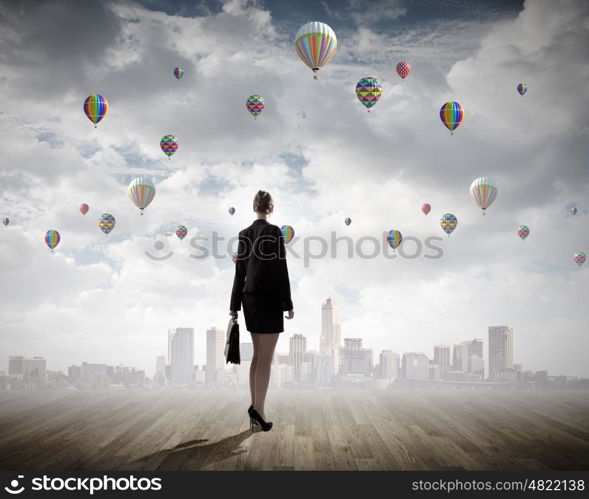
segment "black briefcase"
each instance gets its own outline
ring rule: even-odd
[[[224,352],[226,360],[226,363],[240,364],[239,335],[239,326],[237,320],[231,318],[228,325],[227,332],[226,343]]]

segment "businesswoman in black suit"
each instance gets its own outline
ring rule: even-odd
[[[286,259],[285,247],[280,229],[266,220],[273,211],[273,200],[269,193],[260,190],[253,200],[253,209],[258,217],[250,226],[240,232],[235,275],[231,298],[230,315],[236,318],[242,304],[247,330],[251,333],[254,351],[250,369],[250,381],[251,405],[248,411],[251,427],[258,426],[264,431],[269,431],[272,427],[272,422],[266,422],[264,407],[270,377],[271,365],[279,333],[284,332],[283,313],[287,313],[286,318],[291,320],[294,316]]]

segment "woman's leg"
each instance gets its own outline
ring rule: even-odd
[[[253,346],[253,356],[251,362],[249,374],[249,381],[251,400],[251,405],[255,407],[255,375],[258,359],[258,339],[260,335],[256,334],[251,334],[252,338]]]
[[[252,337],[258,336],[257,353],[257,363],[255,372],[254,387],[254,409],[265,419],[264,407],[266,395],[270,379],[271,365],[274,354],[275,347],[280,333],[264,334],[260,334],[252,333]],[[254,349],[256,349],[255,342]]]

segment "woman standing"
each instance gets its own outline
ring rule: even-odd
[[[274,208],[271,195],[267,192],[259,190],[253,201],[253,208],[257,218],[250,226],[240,232],[235,276],[231,298],[230,315],[236,319],[242,304],[247,330],[251,333],[254,351],[250,369],[250,383],[251,405],[248,411],[251,427],[260,426],[263,431],[269,431],[272,427],[272,422],[267,422],[264,410],[265,400],[270,378],[271,365],[279,333],[284,332],[283,312],[287,312],[286,319],[294,318],[284,243],[280,229],[266,220]]]

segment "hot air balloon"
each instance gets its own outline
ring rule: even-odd
[[[519,228],[517,233],[519,237],[523,240],[524,240],[528,237],[530,230],[527,226],[523,225],[522,224]]]
[[[576,263],[580,266],[582,266],[586,260],[586,256],[584,252],[583,252],[580,251],[575,253],[574,258],[575,263]]]
[[[403,80],[410,74],[411,68],[409,63],[405,61],[402,61],[398,63],[396,67],[396,71],[398,74],[402,79]]]
[[[60,240],[60,235],[58,231],[54,230],[48,230],[46,233],[45,238],[45,242],[46,244],[52,252],[55,247],[59,244]]]
[[[440,108],[440,118],[443,123],[451,132],[453,135],[453,131],[460,125],[464,118],[464,110],[461,104],[457,102],[447,102]]]
[[[443,215],[440,221],[440,225],[445,232],[449,235],[456,229],[458,223],[457,218],[452,214],[448,213]]]
[[[483,211],[483,215],[485,214],[485,210],[493,203],[497,195],[497,189],[495,183],[488,177],[481,177],[474,180],[471,185],[470,190],[471,197],[475,202]]]
[[[520,95],[523,96],[527,91],[527,85],[524,83],[519,83],[517,86],[517,90]]]
[[[255,118],[263,111],[265,106],[263,97],[258,95],[252,95],[246,99],[246,108],[251,115]]]
[[[84,215],[89,211],[89,207],[86,203],[82,203],[79,208],[80,212]]]
[[[431,210],[431,205],[427,203],[424,203],[421,208],[421,211],[426,215],[428,215]]]
[[[105,117],[109,110],[109,105],[106,99],[100,95],[94,94],[87,97],[83,105],[84,111],[88,118],[94,123],[96,128],[98,123]]]
[[[9,218],[8,217],[4,217],[2,220],[2,222],[4,226],[8,226],[10,222]]]
[[[140,210],[141,215],[143,215],[143,211],[152,201],[155,195],[155,186],[149,179],[142,177],[134,179],[129,185],[128,190],[128,195],[130,199]]]
[[[288,244],[293,238],[295,234],[294,230],[291,226],[285,225],[281,227],[281,233],[284,240],[285,244]]]
[[[176,229],[176,234],[179,239],[182,240],[185,238],[188,232],[188,230],[185,226],[181,225],[178,225]]]
[[[356,94],[361,103],[367,108],[369,113],[371,107],[375,105],[380,98],[382,93],[382,86],[378,79],[371,77],[364,77],[357,83],[356,90]]]
[[[228,210],[229,214],[232,215],[234,214],[236,210],[235,209],[234,207],[230,207]]]
[[[160,146],[163,152],[167,155],[170,160],[171,156],[175,153],[179,146],[178,142],[176,137],[172,135],[165,135],[160,142]]]
[[[394,250],[401,244],[402,240],[402,234],[397,230],[392,230],[388,231],[387,239],[389,246]]]
[[[232,255],[232,259],[233,263],[236,263],[237,259],[238,259],[239,253],[237,252],[233,252]]]
[[[335,33],[327,24],[320,22],[309,22],[302,26],[297,33],[295,39],[295,47],[298,54],[301,59],[314,73],[314,79],[318,79],[317,71],[331,60],[337,48],[337,39]]]
[[[116,222],[115,218],[111,214],[105,213],[99,218],[98,225],[101,231],[107,236],[108,236],[110,232],[114,229]]]
[[[349,218],[345,218],[345,221],[344,221],[347,226],[349,226],[350,225],[352,221],[351,218],[347,217]]]
[[[174,74],[177,79],[181,79],[184,73],[184,71],[182,67],[181,66],[174,68]]]
[[[576,206],[573,206],[570,211],[573,216],[577,214],[578,210]]]

